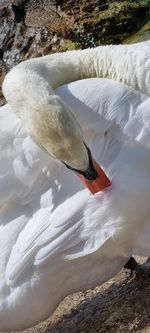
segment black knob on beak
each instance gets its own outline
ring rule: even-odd
[[[76,169],[68,165],[64,162],[62,160],[63,165],[64,163],[66,167],[71,170],[82,175],[88,180],[92,181],[96,180],[96,179],[98,175],[96,170],[95,170],[93,165],[91,152],[87,145],[84,142],[85,147],[86,147],[89,159],[89,165],[88,169],[84,171]]]

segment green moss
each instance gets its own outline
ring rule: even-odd
[[[91,47],[102,44],[110,44],[114,43],[117,44],[121,42],[130,35],[134,32],[138,30],[145,22],[149,8],[150,8],[150,4],[147,0],[137,1],[123,0],[125,1],[115,1],[111,2],[107,8],[101,11],[93,11],[90,16],[83,18],[78,25],[78,30],[74,32],[75,37],[78,42],[80,42],[82,48]]]
[[[59,48],[59,52],[63,52],[72,50],[76,50],[81,48],[81,44],[77,42],[74,42],[68,39],[64,39],[64,41],[60,47]]]
[[[126,17],[131,15],[131,13],[130,11],[136,10],[136,9],[144,7],[148,7],[149,5],[147,0],[137,1],[131,0],[126,0],[122,1],[115,1],[111,3],[110,2],[109,8],[99,12],[96,12],[96,14],[93,10],[92,16],[88,18],[83,19],[81,22],[82,23],[89,23],[99,21],[105,19],[110,19],[119,14],[124,16],[124,13],[126,13]]]

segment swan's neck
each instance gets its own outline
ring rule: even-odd
[[[143,91],[146,89],[144,84],[141,79],[140,72],[138,69],[138,53],[135,45],[109,45],[107,46],[101,46],[96,48],[77,51],[73,51],[47,56],[40,58],[32,59],[26,62],[26,66],[30,67],[43,76],[48,82],[50,86],[54,89],[66,83],[86,78],[95,77],[101,77],[113,79],[119,82],[122,82],[136,89]]]
[[[148,50],[149,42],[127,45],[114,45],[100,46],[96,48],[76,51],[72,51],[59,54],[49,55],[44,57],[27,60],[14,68],[5,78],[3,88],[4,95],[9,103],[13,106],[13,99],[16,94],[18,101],[22,102],[22,95],[24,99],[25,94],[24,89],[29,92],[28,85],[30,89],[30,94],[32,94],[35,88],[38,92],[38,96],[42,95],[42,90],[49,94],[53,94],[52,90],[66,83],[86,78],[95,77],[101,77],[113,79],[117,81],[139,90],[144,93],[150,95],[150,89],[148,77],[148,69],[149,54]],[[141,73],[141,60],[142,62],[142,76]],[[141,47],[143,52],[143,56],[141,56]]]

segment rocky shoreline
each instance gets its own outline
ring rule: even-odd
[[[129,1],[89,0],[47,0],[13,0],[9,1],[5,0],[1,0],[0,9],[0,75],[1,82],[6,72],[15,65],[24,60],[33,57],[42,56],[50,53],[61,52],[68,50],[81,48],[92,47],[102,44],[120,43],[138,29],[145,22],[150,5],[147,0],[137,1]],[[0,93],[1,104],[3,102],[1,92]]]

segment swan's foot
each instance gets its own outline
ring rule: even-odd
[[[131,275],[133,275],[133,273],[134,273],[141,276],[143,275],[143,276],[145,275],[149,277],[150,277],[150,257],[146,262],[146,263],[141,265],[137,263],[137,262],[132,256],[128,261],[124,267],[124,268],[132,270],[131,271]]]

